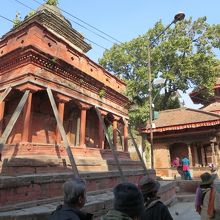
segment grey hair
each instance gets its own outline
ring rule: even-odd
[[[83,179],[77,178],[66,181],[63,185],[64,197],[64,203],[67,204],[73,204],[77,203],[80,196],[84,196],[84,195],[86,191],[86,183]]]

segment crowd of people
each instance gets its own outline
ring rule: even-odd
[[[105,215],[101,217],[101,220],[143,220],[147,219],[154,220],[171,220],[173,219],[167,207],[160,200],[157,194],[161,184],[157,181],[147,176],[145,176],[140,179],[138,186],[132,183],[127,182],[118,184],[113,190],[114,197],[113,202],[113,209],[109,210]],[[50,215],[49,220],[90,220],[94,217],[92,214],[81,211],[81,209],[84,205],[86,201],[86,184],[84,180],[77,178],[66,181],[63,186],[64,196],[64,204],[58,206],[54,212]]]
[[[113,208],[100,218],[102,220],[171,220],[173,219],[167,207],[160,199],[157,195],[160,188],[160,183],[156,180],[147,176],[142,177],[137,185],[127,182],[118,184],[113,190],[114,199],[113,200]],[[85,181],[79,178],[76,178],[66,181],[63,186],[64,198],[64,204],[58,206],[54,212],[50,215],[49,220],[91,220],[94,214],[82,212],[81,209],[86,203],[86,185]],[[207,172],[201,175],[201,182],[196,191],[195,204],[195,209],[200,215],[202,220],[206,220],[211,219],[216,220],[220,220],[220,193],[215,188],[213,183],[216,176]]]

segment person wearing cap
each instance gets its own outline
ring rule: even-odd
[[[216,190],[213,183],[215,178],[215,175],[211,175],[210,173],[206,172],[200,176],[201,180],[201,182],[199,187],[197,187],[195,201],[195,207],[196,211],[200,214],[201,218],[201,220],[206,220],[210,219],[215,220],[220,220],[220,195]]]
[[[137,186],[132,183],[119,183],[113,190],[114,197],[113,204],[113,209],[109,210],[107,214],[101,217],[101,220],[138,220],[143,213],[144,209],[144,202],[143,197],[140,191],[137,187]]]
[[[139,183],[139,187],[143,195],[145,203],[145,211],[142,217],[141,216],[141,220],[173,220],[173,219],[167,207],[163,203],[157,195],[158,191],[160,187],[160,183],[157,181],[147,176],[145,176],[141,178]]]
[[[64,196],[64,203],[63,205],[59,205],[54,212],[50,215],[49,220],[91,220],[93,215],[89,213],[82,212],[80,209],[85,205],[86,199],[86,185],[85,181],[79,178],[77,178],[66,181],[63,186]]]

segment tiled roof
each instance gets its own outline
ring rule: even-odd
[[[193,128],[205,126],[211,126],[215,125],[220,124],[220,116],[217,114],[195,109],[185,108],[179,108],[177,109],[167,110],[159,112],[159,117],[154,122],[156,127],[152,130],[155,132],[161,132],[171,130],[179,130],[189,128]],[[147,127],[147,132],[149,132],[149,123]],[[145,128],[141,131],[146,132]]]
[[[209,112],[217,112],[215,113],[220,112],[220,102],[216,102],[214,103],[213,103],[205,107],[201,108],[201,110]]]

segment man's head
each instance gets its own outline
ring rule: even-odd
[[[151,198],[155,197],[160,187],[160,183],[158,181],[151,178],[147,176],[143,176],[140,180],[139,182],[139,186],[142,193],[146,201],[146,198]]]
[[[64,196],[64,203],[74,207],[77,208],[81,208],[84,206],[86,199],[86,185],[85,181],[79,178],[74,178],[76,179],[72,179],[65,182],[63,186]]]
[[[122,212],[126,214],[130,217],[134,219],[141,216],[144,210],[144,204],[143,197],[141,193],[137,187],[134,184],[130,183],[121,183],[116,186],[113,191],[114,195],[114,200],[113,205],[115,210]]]

